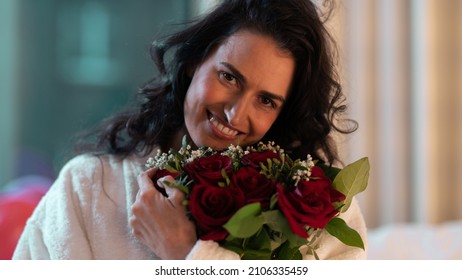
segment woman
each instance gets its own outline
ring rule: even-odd
[[[142,88],[140,102],[131,110],[119,114],[107,120],[96,134],[97,140],[91,154],[88,150],[66,164],[52,188],[42,201],[28,223],[15,252],[15,258],[68,259],[239,259],[238,255],[221,247],[215,242],[197,240],[194,224],[187,219],[182,193],[174,188],[165,187],[168,197],[164,196],[154,188],[152,180],[156,169],[143,170],[143,165],[150,154],[158,148],[164,151],[180,146],[182,136],[187,135],[190,142],[197,146],[209,146],[220,150],[231,144],[250,145],[262,140],[274,140],[295,158],[305,157],[308,153],[328,164],[334,164],[337,159],[335,145],[330,139],[332,131],[347,133],[354,131],[355,127],[341,129],[333,123],[345,109],[340,86],[336,79],[329,36],[314,4],[306,0],[232,0],[224,2],[204,17],[183,30],[168,37],[163,41],[152,46],[153,57],[161,75]],[[331,236],[321,236],[321,244],[318,254],[321,258],[365,258],[364,251],[343,245]],[[365,241],[365,223],[355,200],[349,210],[341,216],[349,225],[359,231]],[[173,180],[168,176],[162,180]]]

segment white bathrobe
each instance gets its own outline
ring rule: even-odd
[[[159,259],[149,248],[138,241],[132,234],[129,222],[131,214],[131,206],[134,202],[138,190],[138,186],[136,181],[137,175],[145,169],[144,164],[147,158],[132,156],[125,159],[121,159],[112,155],[98,156],[88,155],[81,155],[72,159],[64,166],[55,182],[41,201],[28,221],[15,251],[13,259],[101,259],[105,260],[116,259],[124,260],[135,259]],[[366,259],[366,252],[361,249],[351,247],[344,245],[336,239],[324,233],[320,240],[321,245],[317,252],[321,259]],[[198,241],[188,255],[186,259],[239,259],[238,255],[219,246],[215,241]],[[348,225],[356,229],[366,242],[366,227],[357,202],[354,200],[349,210],[341,215]],[[304,258],[313,258],[310,254]]]

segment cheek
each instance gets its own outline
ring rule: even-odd
[[[194,112],[198,107],[202,106],[206,106],[206,105],[214,102],[214,98],[216,99],[217,94],[211,94],[213,93],[217,93],[218,91],[212,82],[206,79],[199,79],[195,80],[193,79],[187,92],[185,100],[185,110],[188,109],[192,110]]]
[[[190,117],[191,112],[195,111],[193,109],[195,105],[194,104],[194,98],[193,98],[191,89],[189,89],[186,95],[184,103],[184,113],[186,120],[189,115]]]
[[[201,106],[201,102],[204,101],[204,96],[203,96],[205,91],[203,87],[199,84],[198,83],[193,81],[187,91],[184,103],[184,111],[185,117],[186,119],[194,117],[194,115],[198,112],[198,108]]]
[[[268,114],[270,115],[258,116],[256,117],[254,123],[255,124],[254,127],[256,133],[259,134],[260,137],[263,137],[268,131],[276,120],[277,116],[276,114],[274,115]]]

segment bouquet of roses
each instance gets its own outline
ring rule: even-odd
[[[271,142],[250,147],[243,149],[239,146],[230,145],[226,150],[218,151],[204,147],[194,150],[184,140],[182,148],[177,151],[171,150],[167,153],[160,153],[148,159],[145,167],[159,169],[153,181],[157,189],[166,195],[165,190],[157,185],[157,179],[169,175],[175,177],[175,183],[170,186],[179,188],[186,193],[186,205],[191,219],[195,222],[199,238],[203,240],[214,240],[222,246],[239,254],[242,259],[302,259],[300,247],[305,244],[306,254],[313,254],[318,260],[316,240],[324,230],[347,245],[364,248],[364,244],[359,234],[345,223],[338,215],[347,210],[354,195],[364,190],[367,185],[369,170],[368,158],[363,158],[341,169],[326,166],[313,161],[309,154],[305,160],[298,159],[293,160],[278,146]]]

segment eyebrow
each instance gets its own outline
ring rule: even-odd
[[[220,64],[228,68],[237,79],[241,81],[240,82],[244,84],[244,85],[247,84],[247,80],[244,75],[231,64],[230,64],[226,62],[220,62]],[[284,104],[285,102],[285,98],[281,96],[271,92],[266,91],[262,91],[262,93],[268,97],[279,101]]]

